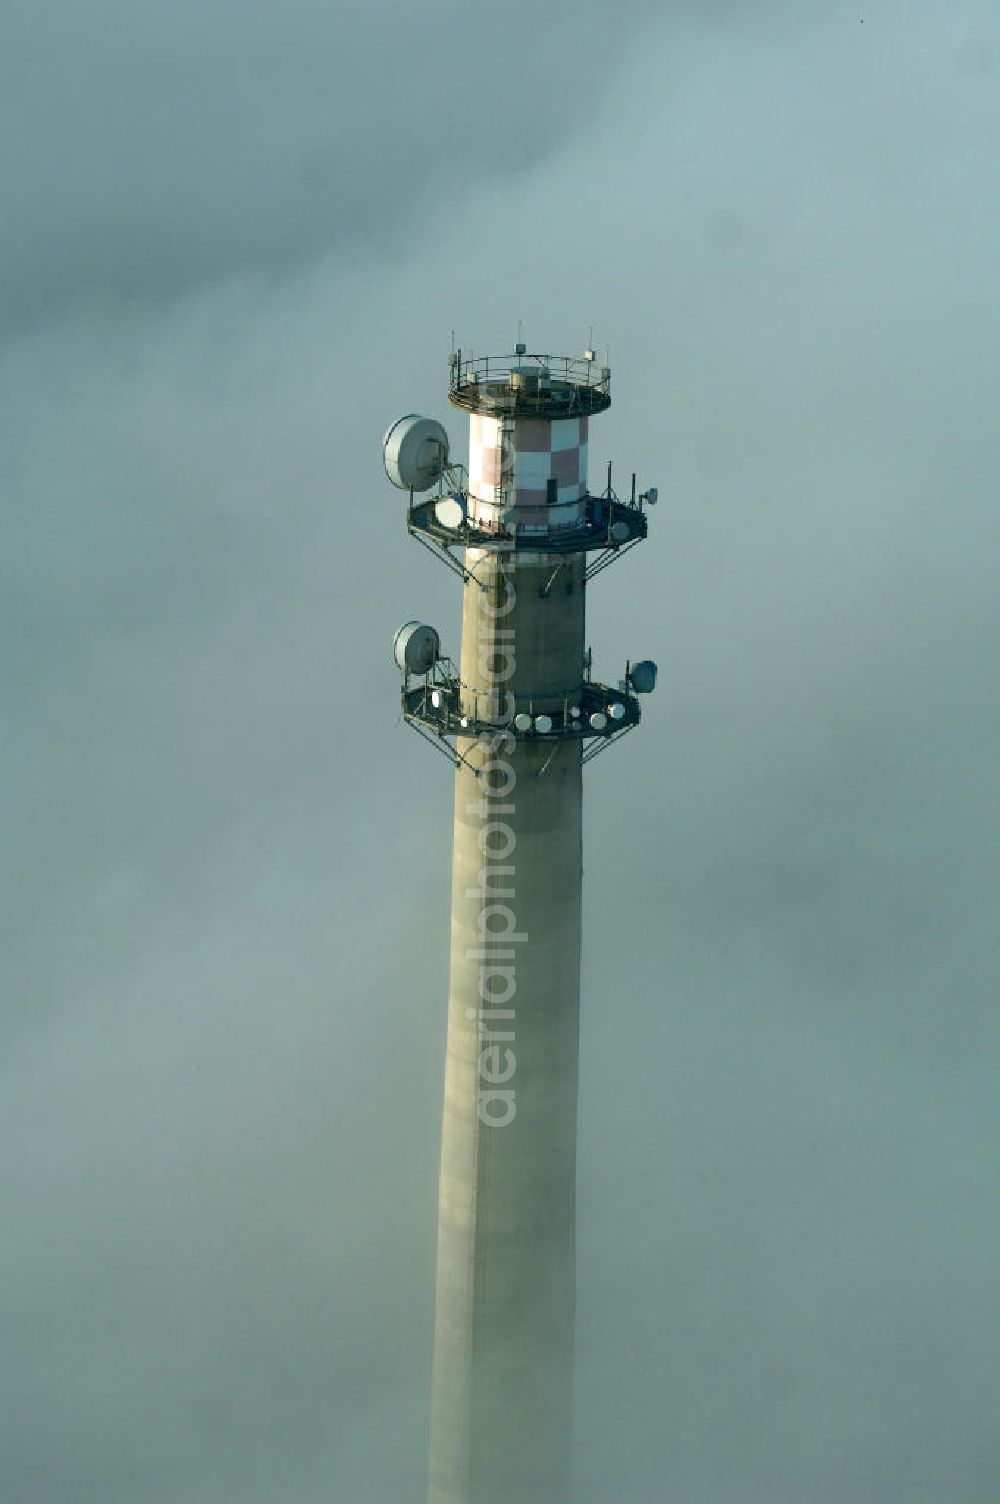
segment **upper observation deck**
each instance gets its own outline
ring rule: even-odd
[[[464,358],[460,349],[450,356],[449,399],[452,404],[471,413],[494,416],[557,419],[592,416],[610,407],[610,369],[589,359],[526,353],[522,350],[512,355]]]

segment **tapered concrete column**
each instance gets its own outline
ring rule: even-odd
[[[457,770],[453,857],[451,970],[440,1182],[436,1315],[429,1504],[570,1504],[576,1138],[582,873],[581,741],[516,740],[499,729],[492,741],[465,739],[458,747],[470,765]],[[513,712],[558,710],[579,691],[584,669],[584,556],[469,552],[468,563],[478,578],[465,586],[461,673],[464,709],[471,715],[509,720]]]

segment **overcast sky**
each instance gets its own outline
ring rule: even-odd
[[[613,459],[661,492],[649,543],[594,584],[588,625],[598,676],[615,680],[627,655],[656,657],[662,677],[641,730],[588,771],[580,1191],[577,1504],[994,1504],[1000,1492],[998,852],[1000,460],[1000,22],[992,3],[650,3],[403,7],[377,3],[8,0],[0,33],[0,429],[5,899],[0,1074],[0,1499],[9,1504],[417,1504],[423,1498],[446,982],[451,785],[447,767],[400,725],[390,634],[409,615],[434,621],[457,648],[458,587],[410,542],[378,457],[381,430],[402,411],[428,411],[465,437],[444,396],[451,331],[477,352],[508,349],[521,318],[530,346],[561,352],[610,347],[615,405],[592,427],[593,468]]]

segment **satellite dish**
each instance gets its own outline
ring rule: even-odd
[[[440,656],[440,641],[438,633],[434,628],[416,621],[408,621],[399,628],[394,638],[393,653],[396,664],[404,673],[423,675],[428,673]]]
[[[531,729],[531,716],[523,712],[521,712],[515,715],[513,724],[516,730],[523,733]]]
[[[616,521],[611,528],[611,537],[613,541],[620,543],[625,541],[629,538],[631,529],[628,524],[623,521]]]
[[[426,491],[439,480],[449,461],[449,443],[447,434],[442,425],[435,420],[409,414],[397,420],[386,432],[383,442],[383,460],[388,477],[393,484],[403,490]]]
[[[551,732],[553,723],[551,717],[546,714],[540,714],[535,717],[534,724],[535,730],[540,733],[545,734]]]
[[[453,493],[438,500],[435,505],[435,518],[440,525],[451,530],[459,530],[465,521],[465,510],[461,497]]]
[[[589,724],[594,731],[601,732],[606,728],[607,722],[607,718],[602,712],[598,711],[591,714],[589,718]]]
[[[629,674],[632,689],[638,694],[647,694],[652,692],[655,688],[657,676],[657,664],[651,660],[644,660],[632,665]]]
[[[624,718],[625,712],[624,706],[619,702],[614,702],[609,707],[609,714],[614,721],[620,721]]]

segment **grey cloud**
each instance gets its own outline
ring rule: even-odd
[[[4,233],[0,246],[1,328],[23,328],[80,300],[101,303],[170,296],[207,281],[248,271],[277,273],[330,251],[391,255],[434,205],[437,236],[456,233],[461,196],[474,184],[516,173],[581,133],[629,34],[647,9],[641,0],[609,9],[590,0],[571,9],[516,3],[474,12],[452,2],[427,8],[295,0],[281,7],[229,3],[148,7],[107,3],[82,9],[44,2],[8,8],[0,83]],[[472,255],[507,232],[489,221],[461,227]]]
[[[246,187],[215,211],[242,133],[274,144],[274,182],[302,142],[327,142],[320,74],[297,41],[277,50],[277,22],[117,12],[89,43],[82,21],[40,9],[83,56],[147,58],[121,96],[137,193],[122,217],[105,100],[81,118],[79,168],[58,167],[57,120],[38,147],[38,214],[15,232],[37,247],[45,215],[92,214],[94,256],[24,274],[18,307],[68,311],[2,349],[5,843],[0,1158],[0,1494],[20,1504],[203,1504],[338,1499],[384,1504],[421,1499],[430,1349],[436,1140],[440,1108],[450,795],[447,768],[398,725],[388,637],[412,613],[457,633],[454,582],[409,544],[377,459],[382,424],[411,407],[449,418],[441,387],[449,328],[482,348],[507,345],[516,319],[553,348],[611,340],[615,404],[593,429],[595,467],[608,457],[661,486],[651,542],[596,583],[589,604],[596,665],[610,677],[628,654],[658,657],[662,679],[640,732],[590,770],[587,789],[577,1477],[579,1503],[800,1504],[993,1504],[1000,1478],[996,1441],[997,762],[996,219],[984,195],[997,107],[981,60],[998,39],[987,6],[768,18],[672,13],[638,31],[607,91],[538,158],[515,108],[520,170],[505,173],[500,145],[422,121],[406,138],[456,181],[447,235],[435,201],[378,199],[354,217],[370,245],[405,213],[415,232],[388,257],[313,256],[340,235],[332,219],[279,252],[267,205]],[[199,78],[191,134],[209,142],[189,184],[155,142],[173,91],[163,32],[212,29],[211,73],[230,38],[243,82],[210,122]],[[447,13],[423,32],[420,78],[436,83],[439,25],[469,59],[510,44]],[[552,97],[565,103],[616,23],[587,10]],[[341,79],[365,79],[378,27],[361,18],[342,38]],[[386,183],[409,181],[394,119],[369,145]],[[145,249],[171,218],[179,227],[168,276],[151,275]],[[255,48],[260,74],[287,79],[276,104],[250,85]],[[290,146],[279,132],[292,96],[309,119]],[[369,123],[389,96],[348,85]],[[299,28],[312,42],[335,26],[317,7]],[[530,66],[545,70],[557,46],[554,20]]]

